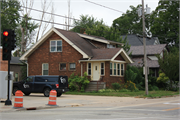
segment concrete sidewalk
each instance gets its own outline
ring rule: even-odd
[[[179,102],[180,104],[180,96],[170,97],[159,98],[153,99],[128,97],[119,97],[101,96],[96,96],[78,95],[67,95],[63,94],[61,97],[57,97],[56,104],[57,102],[57,106],[51,106],[47,105],[49,100],[49,98],[48,97],[44,97],[43,94],[30,94],[30,96],[23,96],[23,108],[19,108],[17,109],[13,108],[14,104],[14,100],[15,96],[12,96],[12,106],[5,106],[5,102],[1,102],[0,105],[0,112],[12,111],[29,110],[48,109],[64,107],[70,107],[87,106],[108,106],[113,107],[122,106],[130,106],[141,105],[152,103],[171,102]]]

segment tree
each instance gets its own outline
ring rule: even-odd
[[[72,29],[70,30],[72,31],[80,33],[84,33],[84,31],[88,28],[92,28],[94,24],[95,25],[97,25],[99,23],[92,15],[91,17],[88,15],[80,15],[80,20],[74,20],[74,26],[76,26]]]
[[[3,29],[11,29],[16,30],[16,29],[18,26],[18,24],[20,20],[20,13],[19,15],[20,7],[20,3],[18,1],[14,0],[3,0],[0,2],[1,4],[1,33]]]
[[[159,39],[161,44],[166,43],[164,44],[169,44],[178,46],[179,42],[179,2],[178,0],[168,1],[160,0],[158,4],[159,4],[156,9],[153,13],[150,18],[150,23],[151,27],[150,31],[151,31],[153,36],[157,36]]]
[[[167,52],[166,51],[163,55],[163,57],[159,55],[158,56],[158,60],[160,67],[162,71],[163,72],[165,73],[168,78],[169,76],[171,88],[172,88],[172,83],[176,81],[179,81],[179,52],[178,48],[174,47],[173,47],[169,53]]]

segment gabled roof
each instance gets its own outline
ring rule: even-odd
[[[130,64],[130,65],[139,67],[143,67],[143,63],[145,63],[143,61],[144,57],[140,57],[136,58],[132,58],[132,59],[134,63]],[[159,65],[158,60],[150,60],[147,56],[147,66],[150,68],[159,68]]]
[[[120,55],[125,59],[126,63],[133,63],[133,61],[131,59],[126,53],[123,48],[112,48],[108,49],[109,48],[105,49],[92,49],[93,57],[91,59],[83,60],[79,60],[82,61],[87,61],[85,62],[90,61],[116,61],[115,59],[118,55],[122,54]]]
[[[63,30],[56,28],[51,28],[46,34],[41,37],[37,43],[30,48],[32,49],[30,49],[24,54],[23,55],[20,59],[21,60],[27,60],[28,56],[32,54],[36,49],[54,33],[55,33],[65,40],[68,43],[75,49],[83,55],[83,58],[87,58],[92,57],[92,51],[91,53],[90,49],[95,49],[95,47],[91,44],[90,44],[78,35],[77,33]]]
[[[116,56],[117,57],[120,53],[124,59],[125,59],[127,63],[133,63],[132,61],[126,53],[122,48],[118,48],[104,49],[96,49],[96,47],[86,40],[81,36],[85,36],[84,35],[69,31],[66,31],[61,29],[55,28],[51,28],[44,36],[23,55],[20,59],[21,60],[27,60],[28,57],[42,44],[54,33],[55,33],[58,35],[70,45],[80,53],[83,55],[83,56],[80,61],[83,60],[103,60],[107,59],[111,61],[115,60]],[[105,39],[95,37],[98,38],[96,39],[101,41],[99,42],[103,42],[107,44],[114,43],[116,43],[117,44],[117,42],[110,41]],[[95,38],[91,36],[87,39],[89,39],[93,40]],[[89,35],[85,35],[86,37]],[[122,44],[120,43],[118,43],[118,44]]]
[[[143,44],[143,37],[133,34],[134,35],[127,35],[127,39],[129,45],[134,46],[142,46]],[[155,45],[156,40],[158,42],[159,42],[158,38],[157,37],[153,37],[151,38],[146,38],[146,45]],[[122,35],[123,40],[126,36],[126,35]],[[158,44],[160,43],[156,43]]]
[[[161,44],[157,45],[147,45],[146,47],[146,51],[147,55],[154,55],[159,54],[163,51],[166,46],[166,44]],[[139,56],[144,55],[144,46],[131,46],[129,52],[132,52],[132,56]]]
[[[117,42],[113,42],[115,41],[108,40],[103,37],[101,37],[89,35],[77,33],[78,35],[84,38],[89,39],[95,41],[104,43],[109,44],[113,44],[124,45],[124,44]]]

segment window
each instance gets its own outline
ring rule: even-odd
[[[110,75],[112,75],[112,63],[110,63]]]
[[[120,64],[118,62],[117,67],[117,74],[119,77],[120,73]]]
[[[50,42],[50,51],[53,52],[62,52],[62,40],[55,40],[57,41],[53,40],[51,41]]]
[[[101,75],[104,75],[104,63],[101,63]]]
[[[69,70],[76,70],[76,64],[74,63],[69,63]]]
[[[114,63],[114,75],[116,75],[116,63]]]
[[[88,75],[91,75],[91,63],[88,63]]]
[[[66,69],[66,63],[60,63],[60,71],[65,71]]]
[[[42,75],[48,75],[48,72],[49,68],[48,63],[43,63],[42,66]]]
[[[115,45],[107,44],[107,48],[116,48],[116,46]]]
[[[110,63],[110,75],[119,76],[124,76],[124,64],[116,63],[112,62],[114,63]]]
[[[19,74],[17,73],[15,73],[15,80],[16,82],[19,81]]]
[[[121,64],[121,76],[124,76],[124,64]]]

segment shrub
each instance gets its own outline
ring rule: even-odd
[[[134,83],[131,81],[127,81],[126,87],[130,90],[133,91],[137,88],[136,87],[135,83]]]
[[[112,83],[112,88],[116,91],[120,89],[120,84],[118,83]]]
[[[84,91],[86,87],[89,83],[91,81],[88,80],[87,73],[85,72],[83,77],[76,75],[75,77],[74,73],[70,75],[72,76],[69,77],[69,85],[70,91],[79,91],[84,92]]]

